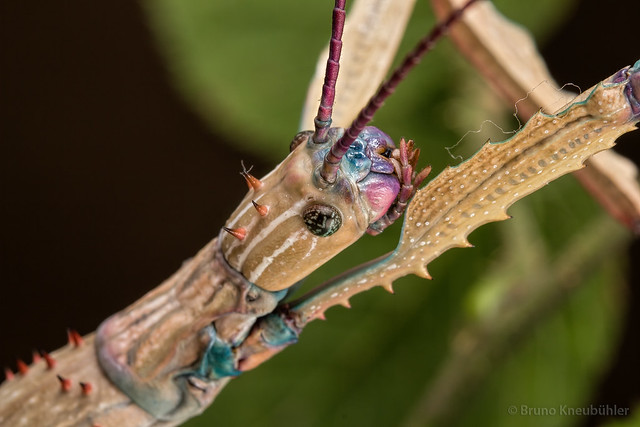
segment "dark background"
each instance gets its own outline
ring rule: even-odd
[[[127,305],[175,271],[186,254],[193,254],[214,236],[246,188],[237,172],[241,159],[265,172],[269,167],[246,153],[235,152],[192,113],[171,86],[169,76],[152,40],[139,4],[127,1],[93,2],[73,0],[64,2],[3,2],[0,6],[0,183],[1,193],[0,216],[0,366],[14,366],[17,356],[29,361],[32,349],[54,349],[65,343],[64,324],[87,334],[109,315]],[[637,19],[640,8],[622,10],[613,34],[599,34],[596,23],[604,16],[601,1],[583,1],[575,16],[553,37],[564,45],[581,44],[592,47],[593,56],[558,48],[553,39],[543,51],[558,81],[570,81],[585,88],[615,71],[610,64],[625,65],[637,38]],[[640,303],[639,276],[640,242],[636,239],[631,250],[631,307],[617,359],[592,401],[627,406],[640,399],[639,341]],[[618,150],[640,162],[637,137]]]

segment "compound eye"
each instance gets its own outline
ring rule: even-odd
[[[335,233],[340,227],[342,223],[342,218],[340,212],[335,207],[322,204],[311,204],[303,211],[303,220],[309,231],[316,236],[327,237]]]

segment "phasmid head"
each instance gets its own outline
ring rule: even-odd
[[[259,181],[247,173],[243,173],[250,187],[249,192],[227,222],[220,236],[222,251],[228,263],[249,281],[266,290],[276,291],[288,288],[336,255],[357,240],[374,224],[383,218],[396,202],[401,186],[398,170],[398,151],[390,137],[374,127],[365,127],[340,160],[335,179],[330,185],[323,181],[321,174],[324,161],[331,148],[344,134],[344,128],[331,128],[324,143],[312,142],[312,131],[299,133],[292,142],[290,155],[270,173]]]
[[[407,144],[402,140],[398,149],[386,134],[375,128],[365,126],[409,72],[446,32],[476,0],[469,0],[423,38],[362,109],[348,129],[330,128],[345,20],[345,0],[334,0],[331,41],[318,113],[314,120],[315,130],[298,134],[292,142],[292,152],[277,168],[260,181],[244,172],[251,190],[228,221],[220,238],[223,254],[230,265],[258,287],[271,291],[287,289],[361,237],[366,230],[376,235],[401,215],[417,187],[429,172],[428,168],[416,174],[415,170],[418,154],[410,140]]]

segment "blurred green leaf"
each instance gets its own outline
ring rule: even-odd
[[[154,32],[179,90],[207,123],[231,137],[242,149],[257,152],[276,161],[286,155],[289,141],[296,133],[302,105],[320,50],[328,42],[332,2],[303,2],[288,0],[273,3],[256,0],[237,2],[222,2],[198,0],[159,0],[144,2]],[[375,122],[393,137],[409,136],[424,145],[431,141],[455,142],[459,137],[446,125],[450,111],[446,106],[449,101],[448,94],[459,89],[459,83],[474,77],[468,67],[462,66],[450,46],[435,51],[390,100]],[[558,25],[564,12],[572,2],[539,1],[532,5],[513,6],[511,1],[500,1],[515,19],[541,32]],[[406,52],[434,23],[428,2],[418,2],[400,52]],[[446,159],[446,153],[439,144],[439,156]],[[465,103],[475,102],[465,93]],[[483,118],[498,120],[495,116],[488,115]]]

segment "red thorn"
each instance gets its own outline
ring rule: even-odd
[[[249,190],[252,190],[257,191],[262,188],[263,184],[260,180],[251,175],[248,171],[244,171],[240,173],[245,179],[247,183]]]
[[[28,372],[29,368],[27,364],[23,361],[20,359],[18,359],[17,362],[17,367],[20,374],[24,375]]]
[[[93,388],[93,387],[91,383],[80,382],[80,387],[81,385],[83,395],[87,396],[92,392]]]
[[[68,329],[67,331],[69,344],[72,344],[73,346],[78,347],[82,345],[84,341],[83,340],[82,336],[76,331],[72,329]]]
[[[5,368],[5,379],[6,381],[10,381],[14,379],[15,377],[15,376],[12,370],[8,368]]]
[[[265,205],[258,204],[258,203],[252,200],[252,203],[255,208],[260,215],[261,216],[265,216],[267,215],[269,211],[269,207]]]
[[[46,352],[44,351],[41,352],[43,358],[44,358],[47,365],[47,369],[51,370],[52,369],[54,368],[56,364],[56,360]]]
[[[32,359],[33,357],[32,364],[36,364],[36,363],[40,362],[41,358],[40,354],[36,351],[34,350],[32,354]]]
[[[243,240],[246,236],[246,229],[242,228],[230,229],[232,228],[223,227],[224,230],[239,240]]]
[[[72,383],[70,379],[62,377],[61,375],[57,375],[58,380],[60,381],[61,389],[62,392],[68,392],[71,388]]]
[[[73,330],[72,329],[72,333],[76,347],[83,345],[84,341],[82,337],[77,331]]]

